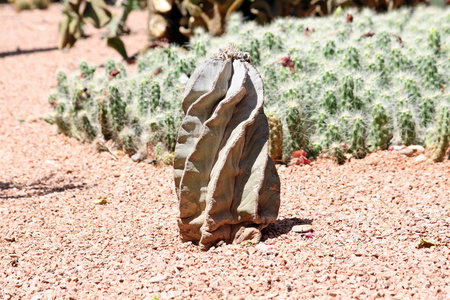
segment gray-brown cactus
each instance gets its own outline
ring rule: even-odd
[[[269,157],[268,148],[269,127],[263,110],[264,94],[263,82],[258,72],[249,62],[249,55],[232,48],[221,52],[198,67],[188,82],[182,105],[185,116],[179,131],[174,160],[174,176],[180,211],[178,222],[183,241],[191,241],[206,250],[220,241],[239,243],[246,240],[258,243],[261,238],[261,230],[277,219],[280,202],[280,181],[273,160]]]

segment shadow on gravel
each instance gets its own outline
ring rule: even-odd
[[[29,54],[41,52],[45,52],[57,50],[59,49],[56,47],[48,47],[46,48],[40,48],[32,49],[22,50],[19,48],[18,47],[16,51],[0,52],[0,58],[2,58],[10,56],[15,56],[25,54]]]
[[[262,231],[262,237],[261,241],[264,241],[271,238],[276,238],[282,235],[284,235],[290,232],[293,226],[297,225],[312,224],[313,220],[314,219],[312,219],[311,219],[289,218],[291,219],[279,219],[274,223],[271,224]]]
[[[30,184],[19,184],[8,182],[0,182],[0,199],[15,199],[26,198],[36,196],[42,196],[53,193],[62,192],[67,190],[78,189],[82,189],[86,188],[86,183],[79,183],[75,184],[73,183],[63,184],[63,185],[53,182],[48,182],[48,180],[55,176],[52,174],[37,180]]]

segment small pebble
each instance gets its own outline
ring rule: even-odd
[[[160,282],[166,280],[167,278],[167,276],[160,274],[155,276],[151,278],[150,278],[149,282],[154,283]]]
[[[292,231],[298,233],[305,233],[313,230],[312,225],[306,224],[304,225],[296,225],[292,227]]]

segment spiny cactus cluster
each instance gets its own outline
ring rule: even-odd
[[[260,26],[253,22],[243,22],[240,14],[231,15],[228,25],[232,30],[220,38],[208,37],[204,31],[198,29],[191,39],[191,52],[174,46],[152,49],[151,53],[138,59],[136,74],[126,75],[122,65],[109,61],[106,65],[106,72],[93,71],[92,67],[82,64],[79,71],[69,77],[61,73],[57,75],[58,87],[50,97],[54,110],[52,119],[62,133],[84,140],[112,139],[129,153],[144,153],[150,143],[161,153],[173,151],[178,127],[182,117],[180,100],[191,71],[218,49],[237,42],[236,47],[250,54],[250,60],[263,76],[266,98],[265,109],[268,113],[271,132],[271,151],[275,160],[287,162],[293,151],[303,149],[310,158],[326,152],[341,164],[349,155],[360,158],[377,149],[385,150],[391,144],[425,144],[434,154],[434,160],[441,160],[448,147],[448,120],[450,68],[450,10],[417,7],[413,10],[404,8],[381,16],[365,9],[360,13],[350,11],[354,21],[345,23],[347,11],[330,17],[300,19],[288,18],[276,20],[269,26]]]

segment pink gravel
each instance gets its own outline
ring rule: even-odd
[[[412,158],[385,152],[376,152],[361,160],[353,160],[341,167],[326,159],[299,166],[278,166],[282,189],[279,220],[265,232],[264,241],[257,245],[225,245],[202,252],[195,245],[180,242],[176,223],[177,203],[172,176],[172,168],[132,162],[126,155],[114,160],[106,153],[97,153],[92,146],[56,134],[56,129],[41,119],[50,108],[46,99],[50,90],[55,84],[56,71],[60,69],[71,72],[81,60],[101,64],[107,57],[120,58],[99,39],[100,33],[87,26],[88,39],[80,40],[72,51],[53,50],[9,56],[10,51],[55,47],[57,43],[57,24],[61,16],[57,5],[52,5],[49,10],[15,13],[9,4],[0,7],[0,140],[0,296],[4,299],[148,299],[211,298],[242,299],[325,298],[450,299],[450,160],[439,163],[419,162]],[[146,13],[134,12],[130,18],[131,35],[124,38],[128,48],[137,51],[145,40]],[[299,224],[312,224],[313,232],[308,234],[294,233],[290,228]],[[421,239],[437,243],[437,248],[416,248]],[[92,201],[106,199],[106,205],[94,205]]]

